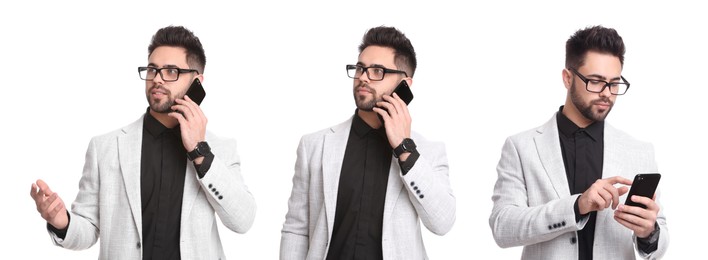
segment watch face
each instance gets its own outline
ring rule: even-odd
[[[210,149],[210,148],[206,142],[199,142],[196,149],[197,149],[199,153],[203,155],[207,153]]]
[[[403,147],[405,151],[410,151],[415,148],[415,144],[412,139],[406,138],[403,142]]]

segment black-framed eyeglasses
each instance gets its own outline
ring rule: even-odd
[[[578,72],[575,68],[567,68],[571,71],[581,79],[586,85],[586,90],[590,92],[599,93],[603,92],[605,88],[609,87],[611,95],[621,95],[625,94],[630,86],[630,83],[622,76],[620,76],[622,82],[608,82],[603,80],[593,79],[589,79],[583,75]]]
[[[194,69],[169,68],[144,67],[138,67],[138,71],[141,79],[146,80],[152,80],[159,74],[164,82],[171,82],[179,80],[179,75],[185,73],[190,73],[195,72],[199,75],[199,71]]]
[[[346,65],[346,68],[348,77],[355,79],[361,77],[362,73],[366,73],[368,78],[373,81],[379,81],[383,80],[386,73],[401,73],[408,77],[406,71],[396,70],[390,69],[382,67],[364,67],[360,65]]]

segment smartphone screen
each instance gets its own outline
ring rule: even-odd
[[[658,173],[644,173],[642,174],[637,174],[634,179],[631,187],[625,202],[625,205],[641,207],[646,209],[645,205],[631,201],[631,196],[635,195],[649,198],[652,199],[657,188],[661,175]]]
[[[409,86],[405,80],[402,80],[397,86],[395,90],[393,92],[397,94],[407,105],[412,101],[413,97],[413,95],[411,91]]]
[[[206,94],[204,89],[199,79],[195,78],[185,95],[189,96],[193,101],[199,105],[200,105],[204,98]]]

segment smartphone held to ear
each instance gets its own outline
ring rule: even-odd
[[[204,98],[206,94],[204,89],[199,79],[195,78],[185,95],[192,99],[196,104],[200,105]]]
[[[634,195],[645,197],[652,199],[654,195],[661,177],[660,173],[644,173],[642,174],[637,174],[634,179],[632,185],[626,198],[625,205],[632,206],[641,207],[645,209],[647,208],[645,205],[632,201],[631,198]]]
[[[402,80],[397,86],[393,92],[397,94],[406,104],[407,105],[412,101],[413,97],[413,95],[408,84],[406,80]]]

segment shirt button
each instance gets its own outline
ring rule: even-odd
[[[139,250],[141,248],[141,244],[139,241],[136,245],[136,246]]]
[[[577,240],[576,237],[572,237],[571,240],[571,244],[575,244]]]

